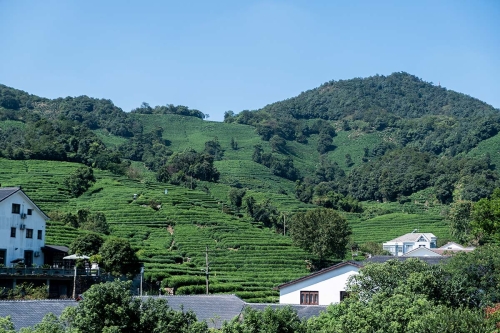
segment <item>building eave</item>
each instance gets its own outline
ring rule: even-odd
[[[278,286],[273,289],[278,290],[279,290],[285,287],[287,287],[295,284],[315,277],[333,271],[342,267],[348,266],[352,266],[358,268],[362,268],[363,266],[362,264],[351,261],[346,261],[323,269],[292,281],[287,282]]]

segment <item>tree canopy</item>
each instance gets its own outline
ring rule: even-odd
[[[315,255],[321,260],[333,256],[336,258],[343,259],[347,252],[346,247],[349,241],[352,231],[346,219],[337,212],[331,209],[321,208],[317,208],[309,211],[296,213],[292,218],[292,222],[289,229],[292,240],[298,246]]]

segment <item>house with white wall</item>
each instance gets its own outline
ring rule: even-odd
[[[359,263],[347,261],[321,270],[295,280],[280,285],[276,288],[280,290],[280,304],[322,305],[328,305],[334,303],[338,303],[344,299],[347,295],[346,288],[349,277],[354,274],[358,274],[359,269],[363,266]]]
[[[413,250],[420,248],[437,249],[437,238],[434,234],[430,233],[426,233],[412,232],[396,238],[387,242],[383,243],[383,249],[389,252],[395,256],[401,256]]]
[[[17,262],[24,262],[28,267],[35,264],[40,265],[44,265],[44,259],[42,249],[45,243],[46,221],[48,220],[48,216],[24,193],[20,187],[5,187],[0,189],[0,264],[6,266],[10,266]]]

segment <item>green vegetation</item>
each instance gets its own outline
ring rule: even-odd
[[[209,247],[211,292],[232,292],[248,301],[276,301],[278,294],[272,287],[310,272],[305,260],[320,255],[308,253],[293,245],[287,231],[293,216],[318,207],[337,210],[352,229],[350,243],[377,250],[376,244],[417,229],[434,233],[441,240],[470,241],[470,219],[450,219],[449,207],[463,201],[474,203],[489,197],[500,185],[498,149],[500,112],[471,97],[434,86],[406,73],[396,74],[326,83],[294,98],[269,105],[258,111],[226,112],[224,123],[209,122],[201,111],[182,106],[169,105],[152,107],[145,103],[131,113],[125,113],[110,101],[84,96],[48,100],[0,84],[0,183],[4,186],[23,186],[23,190],[51,217],[47,229],[47,243],[69,245],[90,232],[96,232],[105,240],[115,236],[126,239],[145,266],[146,280],[153,285],[160,281],[164,287],[178,286],[178,293],[202,293],[205,246]],[[328,254],[326,260],[333,262],[340,259]],[[185,284],[178,284],[181,276],[187,278]],[[77,212],[88,212],[84,220]]]
[[[349,238],[352,232],[347,220],[335,211],[330,209],[320,208],[314,210],[310,210],[305,213],[296,213],[291,224],[290,231],[291,237],[294,243],[307,251],[312,253],[317,256],[321,260],[333,256],[337,258],[343,259],[346,255]]]

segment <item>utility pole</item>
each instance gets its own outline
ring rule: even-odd
[[[285,237],[286,231],[286,213],[287,212],[283,213],[284,226],[283,229],[283,234]]]
[[[206,293],[208,296],[209,292],[209,269],[208,252],[208,246],[206,246],[206,267],[205,271],[206,275]]]

